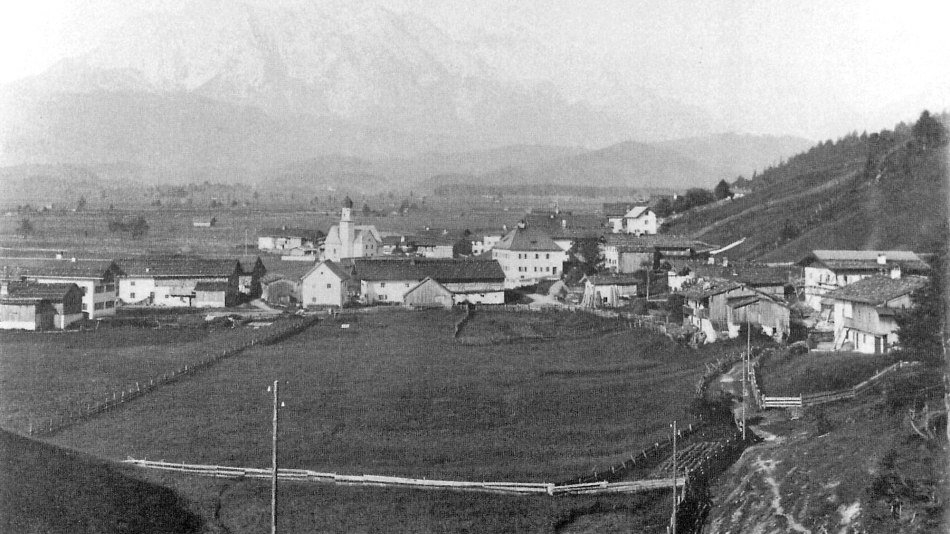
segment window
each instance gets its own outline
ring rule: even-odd
[[[108,308],[114,308],[115,302],[110,300],[105,302],[105,307]]]
[[[133,291],[131,294],[130,292],[130,298],[133,299],[134,299],[136,295]]]
[[[538,253],[535,254],[535,259],[540,259],[540,254]]]
[[[851,302],[844,302],[843,314],[845,318],[853,318],[853,306]]]
[[[406,283],[405,286],[407,288],[411,287],[410,286],[410,283]]]
[[[385,282],[381,282],[379,287],[381,288],[385,288],[386,285]]]
[[[312,297],[312,303],[316,303],[316,297]]]
[[[381,300],[387,300],[387,295],[383,294],[379,294],[381,295],[378,295],[378,299]]]
[[[115,292],[115,285],[113,284],[107,284],[105,290],[108,292]]]
[[[548,253],[546,253],[546,258],[544,259],[550,259],[550,254]]]
[[[84,311],[87,311],[88,309],[88,305],[86,303],[82,303],[82,308],[80,308]]]
[[[136,284],[134,280],[130,281],[130,286],[135,286]]]
[[[104,304],[100,302],[101,303],[95,303],[94,308],[96,310],[101,310],[104,308]]]
[[[329,289],[333,288],[331,283],[327,283],[329,284],[326,284],[326,288]]]

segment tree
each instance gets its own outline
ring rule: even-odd
[[[20,235],[24,236],[32,235],[34,231],[34,227],[32,223],[29,218],[23,218],[20,222],[17,231]]]
[[[129,229],[131,237],[135,238],[139,238],[145,235],[149,229],[147,222],[144,216],[139,215],[132,222]]]
[[[933,118],[927,110],[924,110],[918,120],[912,128],[911,132],[915,140],[923,149],[940,147],[947,144],[948,136],[946,128],[937,120]]]
[[[673,212],[673,203],[668,197],[664,197],[659,199],[656,203],[653,208],[654,212],[658,217],[663,218],[670,216]]]
[[[362,215],[365,216],[369,216],[372,214],[372,210],[365,202],[362,208]]]
[[[569,255],[576,259],[576,261],[583,265],[584,274],[592,274],[600,268],[603,262],[603,257],[600,248],[599,243],[597,239],[592,239],[578,238],[569,251]]]
[[[723,178],[716,186],[714,190],[715,199],[720,200],[727,198],[731,196],[731,192],[729,184]]]

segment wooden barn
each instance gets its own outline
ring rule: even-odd
[[[4,282],[0,291],[0,329],[46,330],[61,329],[78,320],[83,318],[82,305],[82,293],[77,285],[61,283],[53,284],[43,284],[27,282]]]
[[[436,307],[451,308],[455,302],[455,295],[451,291],[431,277],[428,277],[408,290],[403,297],[403,301],[405,305],[413,307]]]

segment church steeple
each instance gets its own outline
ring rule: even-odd
[[[354,253],[354,249],[355,229],[351,220],[351,213],[353,202],[347,195],[343,202],[339,227],[339,235],[341,243],[341,258],[346,258],[353,257]]]

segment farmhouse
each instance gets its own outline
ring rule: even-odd
[[[267,252],[282,252],[294,250],[304,250],[311,249],[316,250],[323,242],[324,234],[318,230],[314,230],[303,228],[293,228],[285,225],[279,228],[271,228],[260,230],[258,237],[258,249]]]
[[[418,237],[413,239],[412,243],[416,254],[428,258],[453,258],[453,252],[454,242],[450,239],[443,237]]]
[[[581,280],[585,287],[581,305],[588,307],[616,307],[621,306],[628,302],[630,298],[636,297],[639,278],[631,275],[606,274],[608,275],[587,275]]]
[[[192,222],[193,227],[212,227],[216,225],[217,221],[215,217],[211,216],[202,217],[194,218]]]
[[[115,262],[106,260],[49,260],[33,261],[4,260],[6,277],[14,277],[43,284],[77,284],[82,295],[81,310],[89,320],[115,314],[115,308],[117,301],[117,291],[116,276],[122,272]]]
[[[318,264],[308,271],[301,279],[299,288],[301,301],[304,306],[336,306],[340,307],[351,300],[354,292],[352,275],[352,264],[349,260],[346,264],[326,260]]]
[[[829,292],[866,278],[878,275],[897,277],[907,274],[925,274],[929,272],[929,266],[914,252],[902,251],[818,250],[814,250],[798,263],[804,267],[804,287],[806,303],[816,310],[821,310],[823,295]]]
[[[232,306],[238,303],[240,279],[245,273],[238,260],[218,259],[209,259],[181,256],[157,256],[153,257],[118,260],[123,273],[119,280],[119,298],[123,303],[157,306],[180,307],[217,306],[223,301],[225,306]],[[202,285],[203,298],[200,302],[197,298],[198,283],[223,283],[225,286],[223,298],[219,298],[220,286]]]
[[[294,279],[285,278],[281,275],[266,275],[262,281],[262,293],[261,298],[269,304],[279,306],[289,306],[300,301],[300,283]]]
[[[729,299],[742,296],[755,295],[754,291],[735,281],[713,279],[699,283],[686,289],[683,293],[685,298],[684,313],[684,325],[691,325],[695,327],[705,335],[706,342],[713,342],[718,340],[722,331],[727,331],[730,316]]]
[[[428,277],[415,285],[406,292],[403,299],[405,305],[413,307],[436,307],[451,308],[455,303],[455,295],[444,286],[432,278]]]
[[[802,316],[795,307],[774,296],[759,292],[754,294],[738,296],[727,298],[727,326],[729,338],[734,338],[738,336],[741,325],[746,324],[759,328],[762,332],[778,341],[794,341],[792,334],[793,328],[798,327],[799,337],[804,335]]]
[[[510,288],[534,284],[541,280],[556,280],[560,278],[564,263],[567,259],[567,253],[553,241],[551,237],[545,232],[521,224],[502,238],[491,250],[491,257],[501,265],[505,278],[505,286]]]
[[[637,235],[609,233],[605,235],[601,247],[606,269],[621,273],[629,273],[644,269],[655,269],[662,260],[679,261],[707,259],[714,246],[683,236],[663,235]]]
[[[464,302],[490,304],[500,304],[504,302],[505,275],[498,262],[489,260],[413,259],[356,259],[354,263],[353,277],[359,281],[359,299],[366,304],[385,303],[402,303],[406,293],[415,286],[427,278],[431,278],[453,293],[454,302]]]
[[[655,213],[647,204],[631,203],[606,203],[603,207],[608,226],[612,233],[622,233],[638,235],[653,235],[657,233],[657,218]]]
[[[0,329],[44,330],[63,329],[74,322],[83,318],[82,307],[82,292],[76,284],[42,284],[31,282],[2,281],[0,285]]]
[[[351,219],[353,202],[347,196],[344,200],[339,224],[331,226],[325,238],[323,259],[337,262],[343,259],[376,257],[382,255],[382,239],[374,225],[355,225]]]
[[[898,278],[886,276],[872,276],[826,293],[823,300],[832,305],[835,336],[835,349],[843,349],[849,345],[859,352],[870,354],[878,354],[885,353],[898,343],[898,326],[895,318],[899,311],[914,306],[910,294],[928,284],[928,278],[921,276],[909,276]]]

